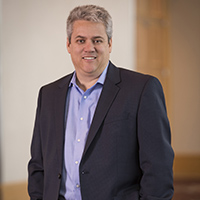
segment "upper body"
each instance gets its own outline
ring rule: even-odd
[[[77,174],[80,180],[80,198],[83,200],[151,200],[171,200],[173,193],[173,179],[172,175],[173,151],[170,144],[171,140],[170,130],[162,88],[158,80],[152,76],[144,75],[114,66],[109,60],[112,44],[112,40],[107,32],[103,23],[84,20],[76,20],[73,24],[73,33],[68,35],[67,47],[72,59],[76,73],[76,83],[79,88],[86,91],[96,84],[109,63],[99,96],[85,142]],[[61,187],[66,186],[62,183],[63,177],[63,167],[68,159],[64,157],[64,150],[66,148],[66,121],[68,114],[66,107],[66,101],[69,96],[69,86],[72,80],[73,74],[69,74],[59,80],[45,86],[40,89],[34,130],[31,149],[31,159],[28,166],[29,172],[29,194],[32,200],[57,200],[61,191]]]

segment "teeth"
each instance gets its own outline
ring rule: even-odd
[[[83,57],[83,59],[90,60],[97,58],[95,57]]]

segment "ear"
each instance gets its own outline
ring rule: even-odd
[[[112,37],[109,41],[108,46],[109,44],[109,53],[111,53],[112,49]]]
[[[67,38],[66,46],[69,54],[70,54],[70,48],[71,44],[69,40],[69,38]]]

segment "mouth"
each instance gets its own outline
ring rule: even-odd
[[[82,59],[87,60],[94,60],[98,57],[92,56],[84,56],[86,57],[82,57]]]

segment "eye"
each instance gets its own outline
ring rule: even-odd
[[[94,40],[93,43],[95,44],[99,44],[103,42],[104,41],[97,39],[99,40]]]
[[[75,41],[78,42],[76,43],[82,44],[86,41],[83,39],[79,39]]]

